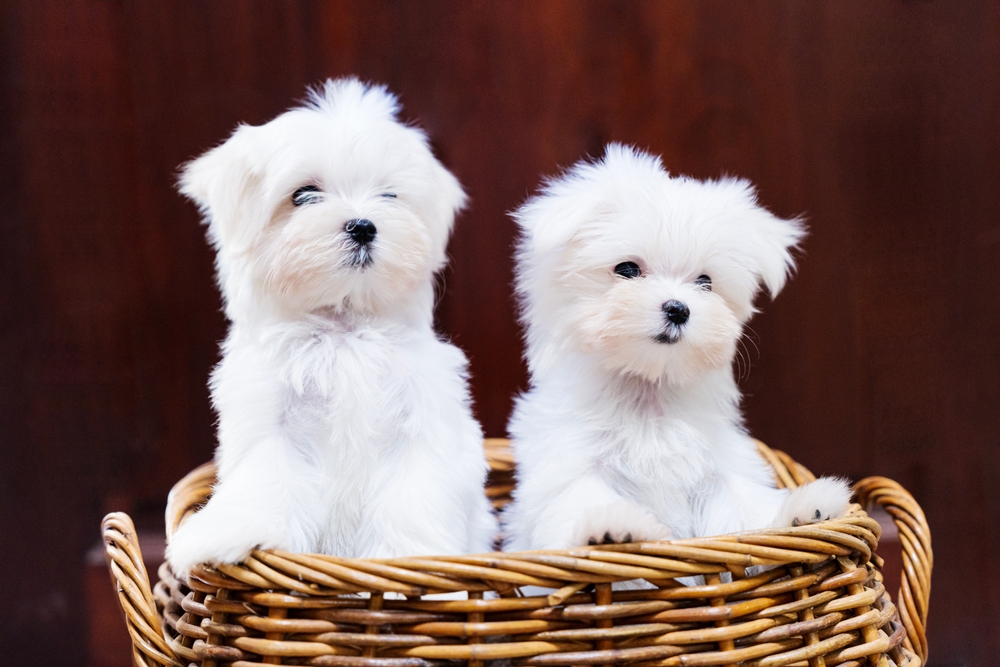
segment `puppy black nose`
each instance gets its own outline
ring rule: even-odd
[[[365,219],[354,219],[347,222],[345,226],[345,230],[354,242],[360,245],[368,245],[373,241],[376,235],[377,231],[376,227],[372,221]]]
[[[690,311],[686,304],[677,300],[670,300],[663,304],[662,308],[666,316],[667,320],[676,325],[682,325],[689,319]]]

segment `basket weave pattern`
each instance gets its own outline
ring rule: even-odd
[[[460,661],[478,667],[486,661],[505,659],[507,664],[547,666],[615,664],[651,665],[858,666],[866,664],[917,667],[927,659],[926,624],[933,558],[925,516],[911,496],[894,481],[870,477],[855,486],[857,505],[843,518],[806,526],[706,538],[586,547],[570,550],[374,560],[256,550],[244,564],[195,568],[189,582],[179,582],[164,564],[152,590],[129,517],[119,513],[107,515],[103,525],[108,560],[133,642],[133,656],[137,666],[301,664],[349,667],[428,667],[441,661]],[[871,502],[884,506],[899,528],[904,564],[898,611],[883,588],[876,549],[880,526],[861,509]],[[168,534],[209,497],[215,469],[209,463],[188,475],[172,490],[167,509]],[[486,447],[492,470],[487,492],[497,508],[506,503],[513,488],[513,460],[504,440],[490,440]],[[759,445],[781,486],[793,487],[814,479],[810,472],[781,453]],[[613,583],[643,578],[655,588],[617,590]],[[677,578],[702,576],[705,584],[685,585]],[[440,599],[442,593],[467,593],[467,599]]]

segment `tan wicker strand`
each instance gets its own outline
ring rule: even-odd
[[[143,562],[133,522],[126,514],[118,512],[107,515],[102,522],[102,535],[105,545],[106,558],[133,643],[133,659],[136,667],[154,667],[160,665],[171,667],[180,667],[181,663],[165,639],[161,627],[161,621],[150,586],[150,581]]]
[[[172,488],[168,495],[165,514],[168,519],[166,526],[166,536],[168,540],[182,521],[199,508],[209,498],[215,479],[216,469],[214,463],[210,462],[202,465],[190,472]]]
[[[865,507],[876,505],[883,507],[892,517],[899,531],[902,548],[903,574],[899,598],[899,610],[902,622],[906,629],[905,646],[926,662],[928,655],[926,626],[929,609],[930,583],[933,566],[933,554],[930,531],[923,511],[910,493],[895,481],[882,477],[869,477],[855,484],[854,490],[858,502]]]
[[[889,480],[873,477],[856,485],[857,502],[845,517],[808,526],[683,540],[584,547],[566,550],[369,560],[257,550],[244,563],[196,567],[187,581],[178,581],[165,565],[153,594],[131,523],[125,515],[109,515],[103,524],[109,564],[133,641],[135,663],[141,667],[290,664],[344,667],[427,667],[455,659],[477,667],[495,659],[518,665],[761,665],[920,667],[926,656],[926,625],[933,558],[925,515],[905,490]],[[873,502],[882,505],[897,524],[904,553],[904,570],[898,605],[893,605],[882,585],[876,552],[881,527],[862,510]],[[189,474],[171,490],[167,512],[168,534],[208,499],[214,482],[214,468],[208,463]],[[496,508],[506,504],[514,484],[514,459],[505,440],[489,440],[485,448],[492,467],[486,492]],[[814,479],[812,473],[786,455],[758,444],[761,455],[772,465],[778,485],[793,487]],[[612,584],[645,579],[644,586]]]

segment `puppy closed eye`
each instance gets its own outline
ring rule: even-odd
[[[379,196],[383,198],[387,198],[396,199],[397,195],[394,193],[383,193],[379,195]]]
[[[316,185],[305,185],[294,191],[291,198],[293,205],[297,207],[307,204],[318,202],[321,198],[321,191]]]
[[[615,266],[614,273],[626,279],[633,279],[641,276],[641,271],[638,265],[634,262],[626,261]]]
[[[705,274],[701,274],[695,281],[695,285],[707,291],[712,291],[712,281],[711,277]]]

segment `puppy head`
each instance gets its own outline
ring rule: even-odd
[[[260,126],[241,125],[224,143],[183,167],[179,190],[199,205],[207,222],[209,239],[217,249],[219,278],[229,317],[235,321],[261,310],[297,314],[324,309],[364,314],[388,312],[419,300],[429,317],[432,296],[431,277],[445,264],[445,249],[455,215],[466,202],[459,181],[434,158],[424,133],[397,121],[398,102],[384,87],[366,85],[355,79],[340,79],[310,91],[307,102]]]
[[[774,296],[783,286],[794,263],[790,252],[805,233],[798,221],[777,218],[757,204],[755,191],[747,181],[729,179],[705,182],[669,175],[656,157],[613,143],[599,162],[581,162],[543,187],[541,194],[528,200],[514,215],[522,231],[518,254],[517,284],[527,328],[528,361],[533,372],[545,372],[545,366],[568,352],[591,354],[608,370],[642,377],[650,381],[682,386],[702,373],[730,364],[744,323],[754,312],[754,298],[762,285]]]

